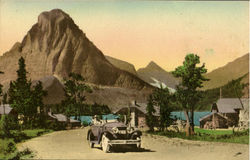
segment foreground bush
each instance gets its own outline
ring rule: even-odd
[[[31,151],[27,148],[20,152],[17,150],[16,145],[13,139],[0,139],[0,159],[16,160],[23,159],[29,159],[33,157],[31,156],[33,156]]]
[[[18,151],[17,150],[16,145],[13,139],[0,139],[0,159],[19,159]]]

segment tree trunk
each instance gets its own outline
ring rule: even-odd
[[[194,111],[192,107],[191,114],[191,121],[190,125],[191,129],[191,135],[194,135]]]
[[[190,136],[191,135],[191,131],[190,120],[188,114],[188,110],[186,110],[185,109],[184,114],[186,118],[186,123],[185,130],[186,136]]]

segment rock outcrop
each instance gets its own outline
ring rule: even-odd
[[[108,56],[105,56],[108,61],[116,67],[120,69],[131,73],[137,76],[137,75],[134,65],[125,61],[118,59]]]
[[[0,82],[3,84],[7,84],[11,80],[16,79],[16,71],[18,68],[18,60],[22,55],[25,59],[29,78],[33,80],[37,80],[47,76],[55,76],[61,79],[68,76],[70,72],[80,73],[86,80],[88,82],[100,85],[120,87],[135,89],[151,88],[148,84],[134,75],[125,71],[119,69],[114,66],[107,60],[103,54],[86,36],[73,21],[70,16],[59,9],[55,9],[48,12],[44,12],[39,15],[37,23],[33,25],[24,38],[21,43],[17,43],[7,52],[0,58],[0,70],[6,74],[0,76]]]

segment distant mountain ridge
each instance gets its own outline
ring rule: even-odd
[[[204,88],[202,89],[210,89],[222,86],[226,84],[233,79],[237,79],[237,78],[241,77],[246,74],[249,73],[249,53],[245,55],[234,60],[235,61],[230,62],[224,66],[218,68],[204,75],[207,78],[211,80],[204,82]]]
[[[155,62],[151,61],[145,68],[141,68],[137,70],[137,73],[138,77],[150,84],[156,86],[160,84],[154,84],[157,83],[162,83],[167,86],[174,89],[179,82],[179,80],[173,76],[171,72],[168,72],[163,69],[158,65]]]
[[[152,87],[136,76],[120,69],[114,66],[107,60],[103,54],[85,35],[74,22],[68,14],[59,9],[55,9],[48,12],[44,12],[39,15],[37,23],[33,25],[24,38],[21,43],[17,43],[6,53],[0,57],[0,70],[5,72],[4,76],[0,76],[0,82],[4,84],[12,80],[16,79],[16,71],[18,68],[18,59],[22,56],[25,58],[27,71],[29,72],[28,76],[33,80],[37,80],[47,76],[55,76],[61,79],[68,76],[70,72],[80,73],[86,80],[88,82],[99,85],[121,87],[141,90],[145,88],[152,88]]]
[[[112,57],[106,55],[105,57],[109,62],[115,66],[120,69],[131,73],[135,75],[137,75],[137,73],[133,64],[127,62],[116,58]]]

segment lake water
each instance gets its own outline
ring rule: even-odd
[[[199,126],[200,125],[199,120],[201,118],[211,113],[211,112],[206,111],[208,112],[194,112],[194,122],[195,126]],[[171,114],[173,118],[179,119],[182,120],[186,120],[185,117],[184,112],[172,112]],[[80,116],[79,120],[82,122],[84,122],[84,121],[88,123],[89,124],[90,124],[92,120],[92,116]],[[113,114],[110,114],[106,115],[102,115],[102,119],[113,120],[113,119],[117,119],[119,116]],[[74,119],[75,117],[73,116],[70,118]]]
[[[205,112],[194,112],[194,124],[195,126],[199,126],[200,125],[199,120],[201,118],[211,113],[212,112],[207,111]],[[177,118],[178,119],[182,120],[186,120],[184,113],[185,112],[172,112],[171,114],[172,116]]]

